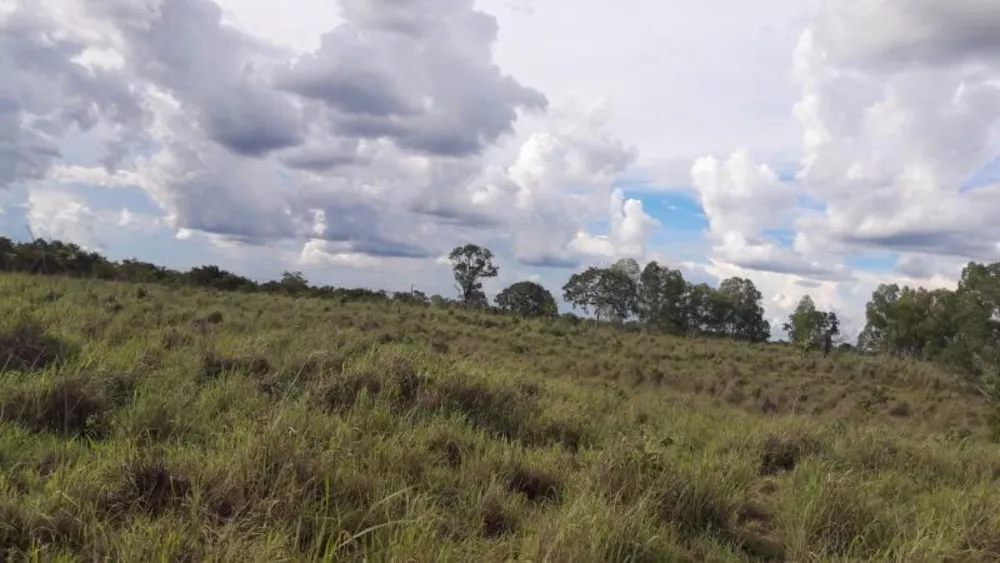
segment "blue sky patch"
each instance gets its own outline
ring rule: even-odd
[[[973,174],[961,187],[961,191],[964,192],[980,187],[1000,182],[1000,155],[991,162]]]
[[[862,254],[849,257],[846,261],[846,265],[851,269],[863,270],[873,272],[881,272],[888,273],[894,271],[897,257],[894,253],[879,253],[877,254]]]
[[[795,230],[788,228],[782,228],[778,229],[772,229],[766,230],[761,233],[777,242],[783,247],[789,249],[793,248],[794,244]]]

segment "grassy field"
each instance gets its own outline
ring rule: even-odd
[[[445,308],[321,301],[10,275],[0,277],[0,384],[0,560],[81,561],[510,561],[598,562],[609,561],[985,561],[1000,558],[1000,452],[986,438],[984,400],[957,379],[930,366],[843,353],[805,356],[790,347],[679,339],[560,321],[531,321]]]

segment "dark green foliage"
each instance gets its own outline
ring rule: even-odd
[[[607,268],[590,267],[581,273],[573,274],[563,288],[563,299],[575,308],[579,308],[586,314],[593,311],[599,321],[603,319],[618,323],[622,323],[636,312],[638,304],[638,286],[635,279],[622,269],[613,267]]]
[[[471,244],[454,248],[448,257],[453,266],[453,274],[461,299],[466,306],[484,307],[488,304],[485,295],[482,291],[482,279],[496,277],[499,269],[493,263],[493,253],[488,249]]]
[[[688,286],[679,270],[673,270],[662,267],[653,260],[647,264],[641,273],[639,318],[645,324],[671,334],[686,334],[689,329],[687,320],[685,299],[688,291]]]
[[[495,299],[497,307],[502,311],[514,313],[523,317],[554,317],[558,312],[556,303],[551,293],[538,283],[527,281],[521,281],[510,286],[499,293]]]
[[[807,295],[802,297],[794,312],[789,317],[788,322],[783,325],[783,329],[789,334],[790,340],[804,350],[824,348],[827,352],[832,344],[832,339],[839,334],[839,322],[835,313],[817,310],[811,297]]]

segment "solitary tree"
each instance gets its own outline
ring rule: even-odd
[[[489,249],[472,244],[468,244],[464,246],[457,247],[448,255],[453,267],[454,277],[463,303],[467,306],[483,306],[487,304],[486,296],[482,291],[482,279],[496,277],[499,269],[492,263],[493,255]]]
[[[504,311],[515,313],[524,317],[531,317],[554,316],[558,314],[557,306],[553,296],[548,290],[539,284],[531,281],[522,281],[513,284],[498,294],[495,299],[497,307]]]
[[[803,350],[807,350],[822,347],[825,356],[831,350],[833,338],[839,334],[839,322],[834,312],[818,311],[810,295],[804,295],[795,309],[783,327],[788,334],[791,340]]]
[[[638,310],[638,287],[636,282],[637,268],[620,267],[624,264],[620,263],[609,268],[591,267],[580,273],[573,274],[563,288],[565,301],[587,313],[592,309],[596,313],[597,320],[606,319],[619,323],[623,322]]]
[[[281,277],[280,284],[283,290],[290,295],[297,295],[308,290],[309,286],[307,281],[302,273],[298,271],[291,272],[287,271],[284,271]]]

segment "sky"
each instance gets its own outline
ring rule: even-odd
[[[756,283],[775,334],[802,295],[810,294],[820,308],[836,311],[849,338],[863,328],[865,303],[879,283],[953,288],[966,262],[1000,260],[1000,6],[995,0],[704,0],[697,2],[572,0],[286,0],[279,5],[266,0],[0,0],[0,236],[60,238],[118,259],[133,257],[179,268],[211,263],[263,281],[297,269],[314,283],[455,294],[446,255],[455,246],[472,242],[492,249],[501,274],[484,285],[489,294],[524,278],[540,282],[556,295],[573,272],[628,257],[680,268],[687,279],[715,283],[735,275]]]

